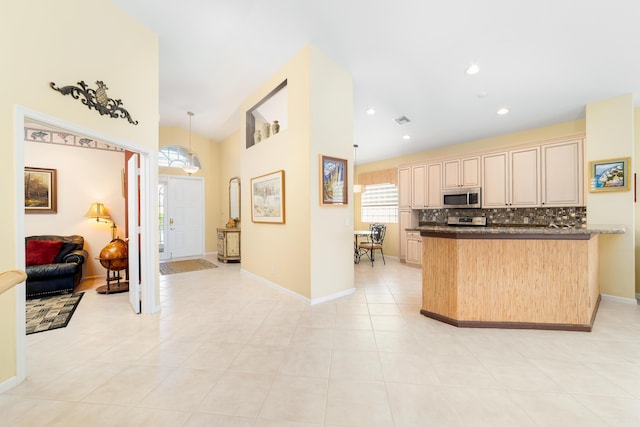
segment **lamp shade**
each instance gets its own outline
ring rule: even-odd
[[[96,202],[92,204],[90,208],[84,216],[88,218],[94,218],[97,220],[107,220],[112,221],[109,213],[106,207],[101,203]]]

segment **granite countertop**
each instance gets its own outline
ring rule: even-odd
[[[594,225],[592,224],[582,228],[562,228],[562,225],[558,228],[547,226],[529,226],[525,225],[519,226],[492,225],[482,226],[459,226],[437,225],[424,225],[406,229],[408,231],[413,231],[437,233],[470,234],[502,234],[525,235],[569,235],[614,234],[625,234],[625,225]]]

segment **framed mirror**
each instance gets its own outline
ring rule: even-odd
[[[240,179],[237,177],[232,177],[229,182],[229,212],[230,218],[234,219],[236,222],[240,221]]]

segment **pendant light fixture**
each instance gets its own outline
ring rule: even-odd
[[[357,152],[358,144],[353,144],[354,150],[354,177],[353,192],[356,193],[361,193],[363,189],[361,185],[356,184],[357,179],[357,175],[355,172],[356,163],[357,159]]]
[[[189,116],[189,145],[188,158],[187,162],[182,168],[187,174],[191,175],[198,172],[200,168],[195,162],[195,156],[192,150],[192,129],[191,131],[192,123],[192,118],[194,114],[193,112],[186,112]]]

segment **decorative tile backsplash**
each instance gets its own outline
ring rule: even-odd
[[[487,218],[487,225],[504,225],[525,226],[530,225],[543,226],[547,226],[552,223],[561,226],[581,227],[586,227],[587,217],[586,207],[568,207],[550,208],[547,207],[543,208],[502,208],[480,209],[449,209],[421,210],[419,214],[419,224],[422,225],[446,224],[448,216],[481,216]]]

